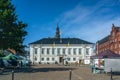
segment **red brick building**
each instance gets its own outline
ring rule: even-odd
[[[96,43],[96,50],[97,54],[102,52],[108,49],[112,51],[117,54],[120,54],[120,27],[118,27],[113,24],[112,25],[112,29],[110,35],[109,35],[104,38],[100,40]]]

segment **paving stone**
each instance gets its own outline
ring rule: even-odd
[[[72,73],[71,80],[110,80],[110,75],[104,74],[95,74],[91,73],[90,67],[88,65],[86,66],[87,65],[77,66],[73,66],[75,65],[70,66],[54,65],[48,64],[50,65],[46,64],[44,65],[35,65],[33,66],[29,69],[15,69],[14,80],[69,80],[70,76],[69,78],[70,72],[69,72],[71,69]],[[0,80],[12,80],[11,76],[12,77],[11,71],[13,70],[7,70],[2,74],[0,74]],[[113,75],[113,80],[120,80],[120,75]]]

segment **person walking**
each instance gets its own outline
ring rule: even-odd
[[[95,68],[95,64],[93,63],[91,63],[90,67],[91,65],[91,72],[94,73]]]

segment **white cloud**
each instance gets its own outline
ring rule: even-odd
[[[110,0],[106,0],[106,2],[100,1],[94,5],[90,6],[81,6],[81,4],[79,4],[73,9],[65,12],[58,17],[60,18],[56,18],[58,19],[54,21],[56,22],[59,21],[62,31],[63,38],[64,37],[78,37],[82,39],[84,39],[88,41],[95,42],[98,40],[103,38],[109,34],[111,30],[112,24],[113,22],[116,25],[120,26],[120,20],[119,15],[112,14],[111,11],[113,10],[111,10],[109,5],[116,6],[111,2],[108,1]],[[105,6],[107,7],[104,7]]]
[[[65,12],[64,12],[56,18],[57,19],[51,22],[46,22],[46,24],[42,25],[38,23],[39,24],[31,25],[30,30],[30,36],[28,36],[28,40],[30,42],[34,41],[38,39],[50,36],[50,37],[54,37],[57,21],[59,24],[61,32],[61,36],[64,37],[77,37],[88,41],[93,42],[95,43],[96,41],[101,39],[110,34],[111,28],[113,22],[116,26],[120,26],[120,15],[112,12],[116,11],[112,8],[115,6],[116,2],[113,1],[115,0],[98,0],[98,2],[96,4],[88,6],[81,5],[81,2],[74,8]],[[119,2],[117,5],[120,4],[120,2],[120,0],[118,0]],[[30,41],[29,38],[33,37],[32,38]],[[117,9],[119,10],[120,8],[118,7]],[[36,35],[38,36],[33,36]],[[118,11],[117,13],[119,13]]]
[[[89,37],[85,38],[87,40],[88,39],[93,42],[97,42],[96,41],[101,39],[105,37],[110,34],[111,29],[112,27],[112,23],[116,24],[114,25],[116,26],[120,25],[119,21],[120,23],[120,18],[115,18],[115,19],[104,22],[99,23],[99,22],[94,23],[93,26],[97,26],[93,28],[92,29],[88,28],[89,29],[86,33],[85,31],[86,36],[87,36]]]
[[[98,1],[96,4],[89,6],[84,6],[80,4],[82,3],[80,3],[74,8],[68,11],[64,12],[60,15],[57,18],[57,19],[52,22],[48,23],[44,25],[42,25],[38,27],[38,25],[33,25],[34,29],[35,28],[37,27],[36,32],[31,34],[37,34],[41,33],[38,31],[40,31],[44,32],[39,35],[41,37],[51,36],[49,37],[54,37],[56,24],[58,21],[60,28],[61,32],[61,36],[64,37],[76,37],[92,42],[96,42],[96,41],[101,39],[108,35],[109,35],[109,34],[111,30],[112,23],[113,23],[118,26],[120,26],[120,18],[118,17],[120,17],[118,14],[117,16],[111,13],[109,12],[111,12],[111,8],[109,7],[114,6],[116,5],[112,5],[114,4],[108,0],[102,0]],[[44,36],[42,35],[46,34],[46,36]],[[50,32],[51,34],[51,35],[49,34]]]

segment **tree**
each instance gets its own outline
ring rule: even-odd
[[[17,51],[21,51],[24,47],[23,42],[27,33],[25,30],[25,29],[27,26],[27,24],[26,24],[21,21],[19,21],[15,12],[15,8],[13,4],[12,5],[11,0],[0,0],[0,49],[4,49],[3,50],[10,48],[15,49]]]

